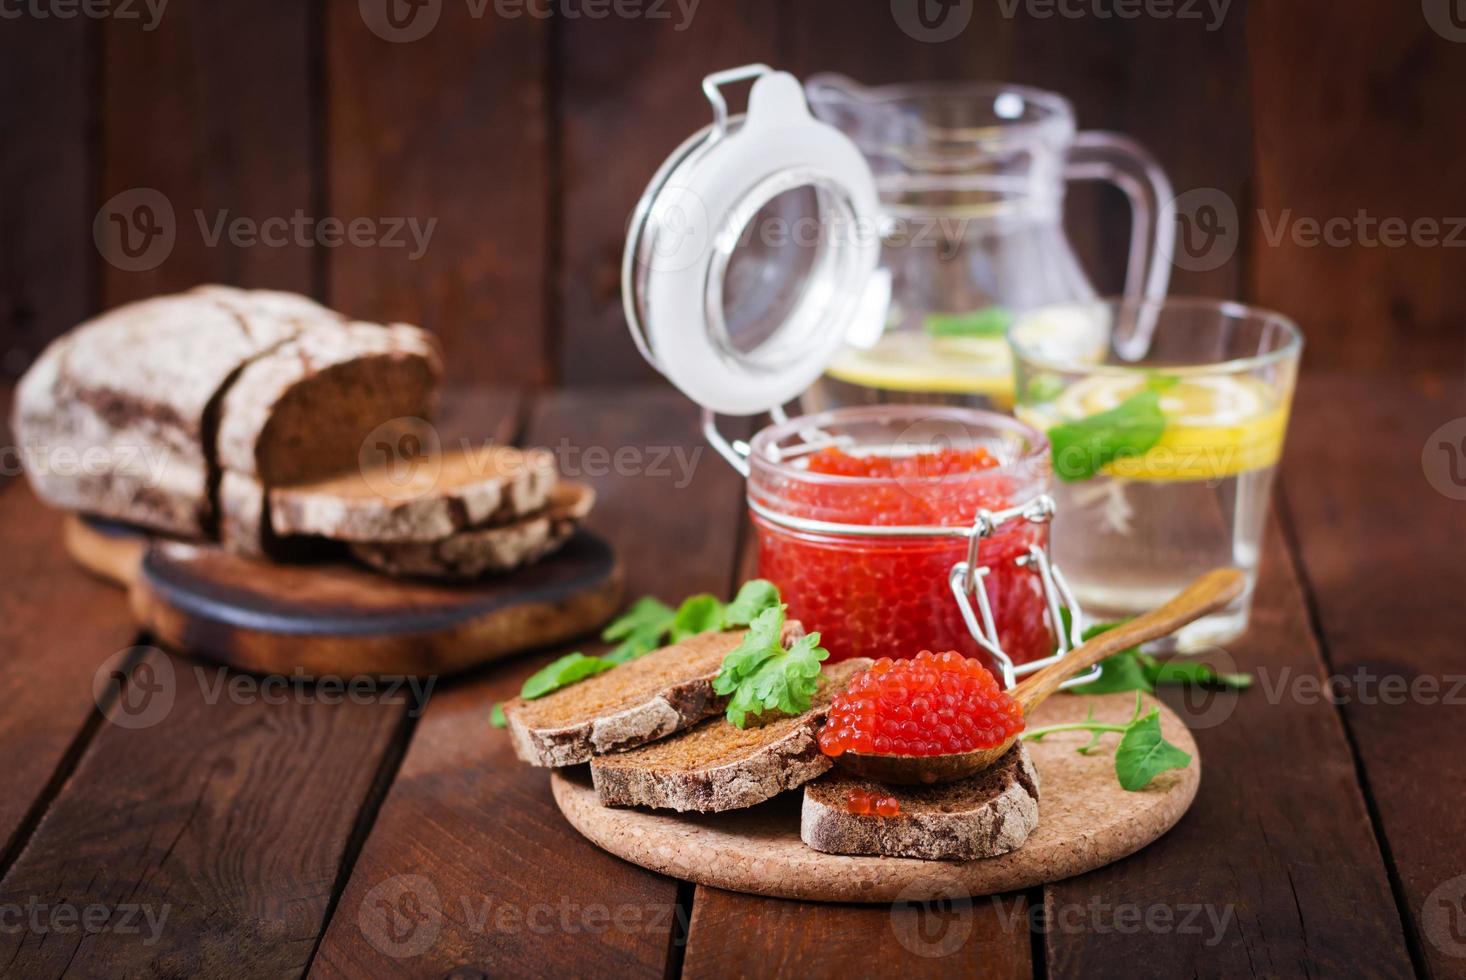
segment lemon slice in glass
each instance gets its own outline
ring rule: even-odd
[[[1288,399],[1257,378],[1233,375],[1169,376],[1162,372],[1121,376],[1101,375],[1080,379],[1066,388],[1053,407],[1058,418],[1049,422],[1078,420],[1115,407],[1148,387],[1156,391],[1167,424],[1158,442],[1143,455],[1117,460],[1103,468],[1105,474],[1126,479],[1165,481],[1215,480],[1274,465],[1279,457],[1286,427]]]
[[[1004,337],[936,337],[914,332],[893,332],[885,335],[871,348],[845,347],[826,370],[830,376],[840,381],[871,388],[901,391],[985,396],[1001,406],[1012,405],[1013,387],[1011,355]]]

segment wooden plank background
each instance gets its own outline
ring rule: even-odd
[[[0,22],[0,122],[7,137],[0,145],[0,376],[17,377],[47,340],[99,307],[208,280],[302,290],[367,319],[413,318],[444,336],[455,381],[586,384],[640,382],[652,377],[626,338],[618,294],[618,266],[628,214],[650,174],[673,147],[707,120],[697,83],[707,71],[759,59],[801,74],[837,70],[863,81],[999,78],[1051,88],[1074,100],[1081,127],[1126,131],[1152,149],[1183,201],[1222,201],[1238,216],[1216,268],[1177,267],[1175,290],[1252,299],[1292,314],[1310,335],[1310,365],[1369,366],[1385,355],[1460,361],[1466,278],[1450,273],[1461,253],[1439,244],[1382,245],[1355,231],[1333,246],[1295,235],[1303,220],[1449,221],[1466,213],[1466,185],[1452,177],[1466,147],[1452,98],[1466,85],[1466,47],[1433,29],[1424,13],[1375,0],[1343,6],[1319,0],[1274,4],[1234,0],[1221,18],[1063,16],[1036,2],[953,5],[972,19],[955,39],[927,43],[903,32],[890,3],[840,0],[742,0],[640,7],[641,16],[593,19],[568,0],[547,18],[495,0],[434,0],[401,28],[385,18],[386,0],[173,0],[159,19],[25,17]],[[1066,219],[1078,251],[1101,290],[1119,288],[1127,242],[1125,204],[1116,191],[1076,185]],[[374,244],[275,243],[216,236],[221,221],[296,217],[364,222]],[[142,223],[137,207],[161,201],[171,212],[172,246],[127,262],[93,244],[93,221]],[[423,246],[391,227],[415,221]]]

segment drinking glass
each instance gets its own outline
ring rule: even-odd
[[[1230,641],[1246,630],[1273,477],[1284,441],[1302,343],[1298,327],[1283,315],[1232,302],[1192,298],[1100,300],[1048,306],[1019,317],[1007,333],[1015,360],[1015,415],[1048,435],[1052,448],[1059,508],[1052,532],[1054,553],[1090,621],[1125,618],[1159,606],[1203,571],[1232,564],[1248,573],[1247,591],[1226,608],[1185,628],[1158,648],[1186,652]]]

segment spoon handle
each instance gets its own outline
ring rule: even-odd
[[[1246,582],[1244,573],[1237,568],[1222,568],[1205,573],[1163,605],[1090,639],[1060,661],[1034,674],[1016,686],[1012,692],[1027,716],[1066,679],[1125,649],[1168,635],[1185,625],[1224,606],[1242,593]]]

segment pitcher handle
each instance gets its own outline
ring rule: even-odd
[[[1108,182],[1122,190],[1130,200],[1132,212],[1132,232],[1125,288],[1125,298],[1132,300],[1164,298],[1168,290],[1175,235],[1174,193],[1169,179],[1151,154],[1137,142],[1121,134],[1096,131],[1076,133],[1065,169],[1065,177],[1070,180],[1100,180]]]

